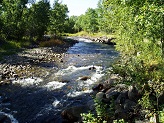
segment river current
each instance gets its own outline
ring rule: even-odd
[[[0,112],[2,114],[4,114],[11,118],[13,123],[41,123],[41,122],[55,117],[56,123],[60,123],[61,121],[60,114],[63,109],[74,106],[81,105],[85,105],[92,98],[89,93],[92,93],[92,89],[93,85],[101,81],[106,74],[114,60],[118,57],[118,53],[113,46],[105,44],[93,42],[90,40],[82,38],[74,38],[80,42],[76,44],[72,47],[70,47],[66,53],[64,58],[60,65],[56,68],[57,67],[48,68],[51,69],[47,72],[48,76],[44,79],[35,77],[31,78],[27,78],[23,80],[16,80],[12,82],[21,84],[19,87],[14,85],[10,88],[14,97],[13,104],[11,105],[9,104],[5,106],[5,112]],[[82,80],[83,77],[87,77],[89,79]]]

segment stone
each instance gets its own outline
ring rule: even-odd
[[[102,101],[103,99],[104,97],[105,99],[105,93],[103,92],[99,92],[96,94],[96,98],[98,101]]]
[[[107,99],[112,99],[110,98],[116,99],[120,93],[113,87],[109,89],[105,92],[105,94]]]
[[[92,111],[95,110],[95,105],[94,100],[91,100],[87,102],[87,106],[90,108],[88,109]]]
[[[80,106],[76,106],[69,108],[68,108],[63,111],[62,111],[61,115],[63,119],[67,120],[68,122],[72,123],[76,122],[81,121],[82,118],[80,114],[82,113],[86,113],[90,110],[88,110],[88,106],[84,105]]]
[[[103,84],[100,84],[96,85],[93,87],[92,88],[93,91],[99,91],[103,89]]]
[[[128,86],[124,84],[118,84],[114,87],[120,92],[127,90],[128,90]]]
[[[117,109],[115,112],[115,118],[120,119],[128,120],[127,119],[129,118],[128,113],[126,110],[119,108],[121,109]]]
[[[137,104],[134,102],[128,99],[124,101],[126,102],[123,104],[124,109],[128,111],[134,111],[134,109],[135,109]]]
[[[79,79],[85,81],[92,78],[88,76],[84,76]]]
[[[96,67],[92,66],[94,67],[90,67],[89,70],[96,70]]]
[[[139,97],[139,94],[137,88],[134,86],[129,86],[128,93],[128,98],[133,101],[137,101]]]
[[[119,96],[117,97],[116,102],[118,104],[123,104],[124,103],[127,98],[128,100],[128,91],[123,91],[125,92],[121,92]]]
[[[109,99],[115,99],[113,100],[117,99],[117,98],[119,95],[121,93],[115,90],[111,91],[113,92],[106,92],[105,95],[106,93],[106,98]]]

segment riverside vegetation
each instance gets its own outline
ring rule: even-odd
[[[31,2],[30,8],[26,5],[31,1],[25,0],[13,0],[12,2],[9,0],[2,0],[0,3],[0,37],[1,53],[6,54],[15,53],[15,50],[10,50],[10,52],[6,49],[6,45],[10,49],[15,47],[15,49],[22,48],[20,47],[29,45],[30,43],[37,44],[38,41],[42,40],[44,34],[60,35],[71,33],[76,33],[82,31],[88,32],[86,34],[92,36],[97,33],[102,32],[107,35],[111,34],[115,36],[113,41],[116,43],[115,47],[120,53],[120,57],[118,61],[114,63],[110,74],[118,74],[119,78],[118,83],[137,88],[140,98],[136,100],[136,105],[140,107],[139,109],[145,113],[141,114],[137,114],[137,117],[129,117],[133,119],[120,118],[116,119],[115,115],[116,113],[114,109],[115,102],[113,98],[107,104],[97,100],[95,101],[96,113],[82,114],[83,118],[83,122],[97,123],[106,122],[132,122],[136,119],[140,119],[140,115],[144,115],[143,122],[146,118],[150,122],[164,122],[164,91],[164,60],[164,6],[163,0],[122,0],[99,0],[98,5],[96,9],[89,8],[85,14],[77,17],[75,16],[69,17],[67,16],[68,10],[67,6],[56,0],[54,5],[51,9],[49,2],[41,1],[37,3]],[[42,46],[48,44],[41,43]],[[154,120],[150,121],[153,116]]]

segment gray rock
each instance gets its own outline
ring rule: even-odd
[[[125,120],[129,119],[129,116],[127,111],[123,109],[117,109],[115,112],[115,118],[120,119],[124,119]]]
[[[118,96],[116,100],[116,104],[123,104],[124,103],[127,98],[128,100],[128,91],[123,91],[125,92],[121,92],[119,96]]]
[[[92,78],[88,76],[84,76],[79,79],[85,81]]]
[[[95,105],[94,100],[91,100],[87,102],[87,106],[90,108],[88,109],[92,111],[95,110]]]
[[[100,84],[96,85],[93,87],[92,88],[93,91],[99,91],[103,89],[103,84]]]
[[[108,99],[113,99],[111,98],[116,99],[118,97],[120,93],[113,87],[114,88],[111,88],[105,92],[107,100]]]
[[[137,104],[134,102],[128,99],[124,101],[126,102],[123,104],[124,109],[128,111],[134,111],[134,109],[135,109]]]
[[[128,90],[128,86],[124,84],[118,84],[114,87],[120,92],[127,90]]]
[[[96,98],[98,101],[102,101],[103,99],[104,97],[105,99],[105,93],[103,92],[99,92],[96,94]]]
[[[72,122],[77,122],[82,120],[82,118],[80,114],[82,113],[86,113],[90,110],[87,109],[89,109],[88,106],[84,106],[86,105],[82,106],[77,106],[66,109],[64,111],[63,110],[61,114],[62,118],[66,120],[71,123],[71,122],[74,123]]]
[[[139,94],[137,88],[134,86],[129,86],[128,97],[129,99],[133,101],[137,101],[139,97]]]

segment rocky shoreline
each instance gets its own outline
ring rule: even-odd
[[[49,68],[54,68],[55,71],[61,68],[61,64],[64,62],[63,59],[66,55],[65,53],[69,47],[73,46],[78,41],[74,40],[75,41],[67,43],[63,46],[49,47],[37,47],[26,49],[16,54],[9,56],[5,56],[2,61],[0,61],[0,107],[1,107],[0,114],[0,122],[5,123],[18,123],[13,117],[8,114],[3,112],[10,112],[10,107],[13,107],[10,103],[11,100],[15,103],[22,104],[16,99],[24,98],[21,93],[19,98],[14,99],[10,99],[5,92],[6,88],[9,93],[13,88],[14,85],[14,93],[19,93],[23,90],[26,90],[22,93],[30,98],[33,98],[28,95],[33,94],[29,91],[32,89],[37,90],[36,88],[20,88],[16,83],[12,83],[16,80],[20,79],[18,80],[29,78],[34,79],[41,78],[45,79],[48,75],[47,71],[48,73],[51,69]],[[101,82],[93,87],[93,91],[92,96],[101,103],[103,103],[107,106],[106,109],[108,112],[112,112],[114,115],[108,119],[108,123],[109,122],[116,119],[124,119],[131,123],[134,117],[139,119],[137,120],[145,123],[149,122],[148,117],[145,118],[146,113],[142,111],[140,105],[137,104],[138,99],[142,96],[142,92],[135,87],[135,85],[128,86],[121,83],[121,77],[115,74],[110,75],[108,80]],[[86,105],[84,105],[71,107],[67,108],[61,112],[62,119],[63,123],[68,123],[81,122],[83,119],[80,114],[82,113],[86,113],[90,112],[96,115],[95,103],[92,98]],[[103,38],[102,37],[98,38],[84,37],[93,41],[104,43],[111,45],[113,39]],[[41,101],[43,97],[48,101],[50,100],[48,94],[53,95],[53,92],[44,92],[41,97],[38,93],[34,103],[38,104],[38,100]],[[47,116],[43,118],[41,122],[48,123],[56,123],[52,112],[51,116]],[[23,108],[28,111],[32,111],[27,107],[23,107],[20,109],[18,109],[20,113]],[[86,76],[80,79],[84,81],[91,78]],[[90,70],[97,69],[93,67],[88,69]],[[7,109],[3,109],[3,106],[8,107]],[[12,114],[16,113],[13,110]],[[111,111],[111,105],[113,106]]]
[[[124,119],[125,122],[132,123],[151,123],[149,122],[157,123],[157,121],[158,117],[156,115],[150,116],[148,114],[149,110],[143,110],[140,104],[138,104],[138,100],[143,96],[143,91],[145,90],[140,90],[134,85],[130,85],[122,84],[121,81],[121,77],[117,74],[110,74],[109,79],[103,82],[103,81],[96,85],[92,88],[93,90],[92,96],[93,96],[95,101],[91,100],[85,105],[72,107],[65,109],[61,114],[66,123],[72,122],[82,122],[84,117],[80,115],[82,114],[91,113],[95,116],[98,117],[96,106],[98,106],[97,108],[103,108],[97,110],[101,110],[107,114],[105,115],[104,115],[103,119],[106,119],[107,123],[113,123],[113,121],[121,119]],[[160,96],[159,100],[159,104],[163,104],[164,94]],[[151,94],[151,98],[155,98],[155,96]],[[99,103],[100,104],[102,105],[100,107]]]
[[[0,108],[1,106],[0,115],[0,122],[3,123],[17,123],[17,121],[12,116],[7,113],[3,113],[6,112],[10,112],[10,107],[14,107],[11,104],[11,100],[16,100],[9,97],[9,95],[5,92],[8,92],[8,90],[17,88],[19,90],[14,90],[15,93],[21,92],[21,88],[15,82],[27,79],[27,78],[31,78],[33,80],[40,78],[44,79],[47,75],[48,77],[48,73],[51,69],[49,68],[53,68],[57,70],[62,66],[60,66],[63,61],[65,54],[69,47],[72,47],[75,43],[79,42],[77,40],[69,39],[64,39],[64,45],[61,46],[61,45],[53,47],[40,47],[37,45],[22,50],[16,54],[11,55],[7,56],[3,56],[3,58],[0,62]],[[8,111],[3,107],[7,107]]]
[[[88,39],[94,42],[107,44],[110,45],[116,45],[116,43],[112,40],[117,39],[112,37],[109,38],[105,36],[97,37],[93,37],[85,36],[83,37],[82,35],[82,38]]]
[[[3,60],[0,61],[0,70],[1,68],[0,75],[0,86],[4,84],[10,84],[11,81],[14,80],[26,78],[35,76],[38,77],[45,75],[44,70],[50,67],[58,67],[61,62],[63,62],[63,58],[68,48],[74,45],[74,44],[78,42],[75,40],[71,40],[71,42],[69,38],[69,41],[62,46],[50,47],[42,47],[36,46],[33,48],[26,49],[13,55],[3,57]]]

